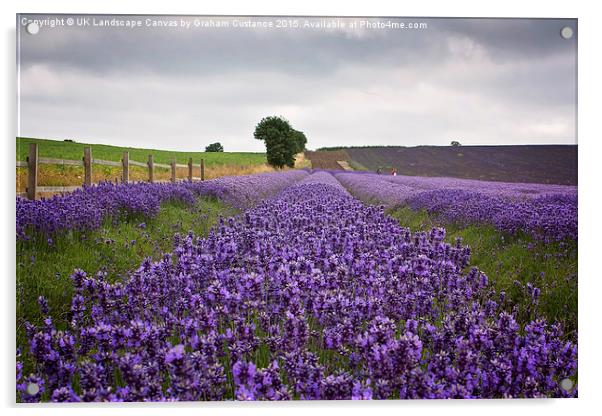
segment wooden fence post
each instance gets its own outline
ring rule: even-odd
[[[148,158],[148,166],[149,182],[152,183],[154,182],[154,165],[153,156],[151,153]]]
[[[205,177],[205,168],[204,159],[201,159],[200,165],[201,173],[201,181],[204,181]]]
[[[188,178],[191,183],[193,179],[193,159],[191,158],[189,159],[188,168]]]
[[[84,186],[92,186],[92,152],[91,147],[87,146],[84,149],[84,155],[83,159],[84,167]]]
[[[129,152],[123,152],[122,165],[122,182],[124,183],[128,183],[129,181]]]
[[[31,200],[35,200],[37,191],[38,165],[38,149],[37,144],[33,143],[29,143],[29,156],[27,157],[28,167],[28,183],[26,191],[27,193],[27,198]]]
[[[174,184],[176,181],[176,160],[174,157],[171,163],[171,167],[172,173],[171,180]]]

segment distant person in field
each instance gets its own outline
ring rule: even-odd
[[[397,176],[397,170],[396,168],[392,168],[391,173],[392,176]]]
[[[379,176],[381,173],[381,168],[378,168],[376,172]]]

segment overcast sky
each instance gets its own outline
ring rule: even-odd
[[[263,116],[282,115],[308,136],[308,148],[348,145],[447,145],[452,139],[467,144],[511,144],[576,143],[576,77],[577,29],[575,20],[381,18],[369,22],[427,23],[426,29],[353,28],[367,19],[325,19],[337,28],[303,27],[305,23],[322,24],[324,19],[297,18],[299,28],[237,28],[234,23],[278,22],[278,18],[219,18],[120,16],[119,20],[141,21],[143,27],[78,26],[77,15],[72,26],[68,26],[67,16],[50,16],[63,20],[63,25],[48,27],[47,16],[27,15],[26,19],[41,19],[39,34],[26,33],[23,16],[18,17],[20,116],[19,135],[97,143],[178,150],[203,150],[207,144],[219,140],[227,151],[264,151],[263,143],[253,139],[254,127]],[[146,27],[161,21],[176,21],[179,27]],[[559,34],[564,26],[572,27],[575,36],[567,40]],[[90,25],[113,18],[105,16],[86,16]],[[229,27],[194,27],[210,22],[227,22]]]

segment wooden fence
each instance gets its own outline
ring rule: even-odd
[[[194,165],[192,157],[186,165],[178,164],[174,157],[170,164],[155,163],[152,154],[148,157],[148,162],[140,162],[129,159],[129,152],[123,152],[123,156],[120,162],[92,158],[92,149],[89,145],[84,148],[84,152],[82,160],[73,160],[50,158],[43,158],[38,156],[38,144],[34,143],[29,143],[29,154],[25,161],[16,161],[16,167],[27,167],[27,183],[26,192],[19,194],[30,199],[35,199],[37,194],[42,193],[52,193],[71,192],[84,186],[88,186],[92,185],[92,171],[93,165],[101,165],[117,167],[121,167],[122,171],[122,183],[129,183],[129,167],[130,165],[148,168],[148,182],[155,183],[154,172],[155,167],[171,169],[171,182],[177,182],[176,168],[188,168],[188,173],[187,180],[191,181],[197,179],[193,177],[193,169]],[[77,166],[83,166],[84,170],[84,178],[82,186],[38,186],[38,178],[39,166],[42,164],[53,164]],[[205,180],[205,172],[204,159],[200,159],[200,180]]]

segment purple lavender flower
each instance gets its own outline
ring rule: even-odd
[[[548,323],[534,314],[533,320],[519,323],[503,292],[496,293],[487,276],[475,268],[469,269],[471,251],[460,242],[445,243],[445,230],[439,228],[413,233],[386,214],[382,206],[368,206],[351,196],[327,171],[309,175],[306,171],[246,178],[239,183],[225,179],[208,185],[193,185],[191,193],[219,196],[245,209],[239,216],[221,219],[205,239],[191,234],[174,236],[174,250],[157,259],[148,258],[122,280],[114,281],[106,274],[75,270],[71,278],[74,288],[67,327],[55,327],[46,299],[40,297],[41,325],[26,324],[29,347],[17,363],[17,392],[19,401],[144,401],[333,399],[575,397],[578,389],[563,390],[560,384],[563,379],[575,379],[577,368],[577,347],[558,325]],[[21,364],[26,359],[32,363],[36,373],[24,378]],[[524,290],[536,302],[540,295],[538,287],[526,284]],[[127,205],[144,211],[145,196]]]

